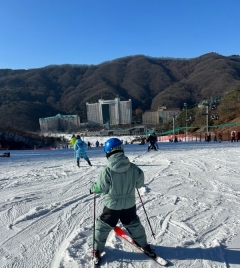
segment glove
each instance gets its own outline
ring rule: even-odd
[[[97,194],[101,194],[102,193],[97,184],[98,183],[94,183],[90,189],[89,188],[90,194],[92,194],[96,193]]]

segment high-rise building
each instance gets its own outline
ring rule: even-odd
[[[132,103],[130,98],[128,101],[120,101],[120,98],[116,98],[113,100],[105,100],[101,99],[96,103],[91,104],[87,102],[86,104],[88,124],[91,125],[105,125],[107,129],[110,125],[129,124],[132,122]]]

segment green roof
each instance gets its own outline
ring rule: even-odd
[[[38,119],[40,120],[44,120],[58,118],[75,118],[79,116],[77,115],[67,115],[57,114],[56,116],[41,118]]]

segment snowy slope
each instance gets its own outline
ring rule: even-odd
[[[141,188],[140,192],[151,223],[156,235],[156,241],[151,236],[151,232],[137,194],[136,195],[138,214],[146,230],[149,241],[158,254],[166,259],[175,267],[182,267],[207,268],[214,267],[225,268],[240,267],[240,155],[240,143],[178,143],[159,143],[160,150],[156,152],[146,152],[147,145],[141,146],[137,144],[125,146],[126,155],[145,172],[145,187]],[[93,229],[93,195],[88,194],[90,185],[97,177],[107,160],[103,152],[103,147],[88,149],[88,155],[94,167],[89,167],[85,161],[81,161],[81,167],[77,169],[72,149],[53,150],[11,151],[11,158],[0,158],[0,267],[58,268],[91,267],[91,236]],[[144,255],[135,251],[118,238],[111,232],[108,239],[103,260],[103,267],[157,267],[157,265]],[[97,215],[101,213],[103,196],[97,196]]]

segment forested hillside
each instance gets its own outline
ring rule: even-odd
[[[23,70],[0,69],[0,129],[14,129],[32,131],[39,131],[38,118],[59,114],[79,114],[81,122],[86,122],[86,102],[97,102],[99,98],[112,99],[119,96],[121,100],[132,99],[133,111],[137,109],[146,110],[164,105],[169,108],[174,107],[183,108],[183,103],[188,103],[188,107],[194,107],[202,100],[211,98],[212,96],[223,95],[240,86],[240,56],[236,55],[226,57],[213,52],[193,59],[153,58],[141,55],[124,57],[97,65],[73,65],[49,66],[43,68]]]

